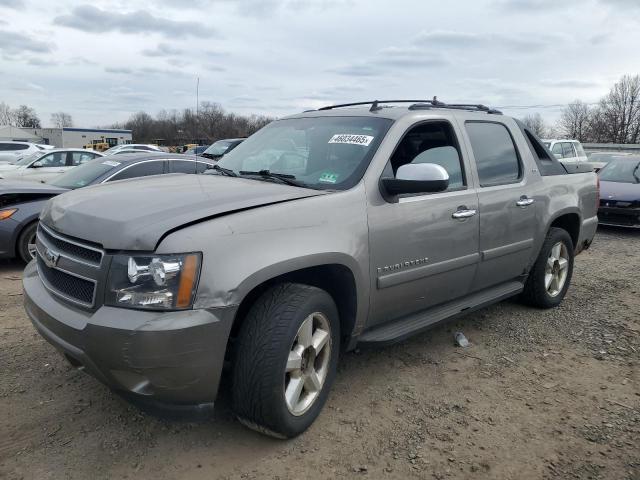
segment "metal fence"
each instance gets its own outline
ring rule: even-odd
[[[640,154],[640,144],[623,144],[601,143],[583,143],[583,148],[588,152],[600,152],[604,151],[613,152],[629,152],[636,153]]]

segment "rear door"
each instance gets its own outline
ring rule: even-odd
[[[479,185],[478,192],[480,219],[480,249],[481,260],[472,288],[475,291],[505,282],[523,274],[530,257],[534,239],[536,223],[533,189],[528,183],[525,167],[514,138],[520,138],[521,134],[513,121],[513,125],[498,120],[486,121],[469,120],[464,123],[468,148],[472,155]]]

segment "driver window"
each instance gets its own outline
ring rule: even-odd
[[[64,167],[66,164],[66,152],[55,152],[41,158],[36,162],[42,167]]]
[[[447,122],[428,122],[416,126],[409,131],[399,144],[390,160],[394,175],[399,167],[406,164],[431,163],[437,164],[443,167],[449,175],[449,184],[447,191],[462,189],[466,186],[466,180],[464,174],[457,141],[451,125]]]

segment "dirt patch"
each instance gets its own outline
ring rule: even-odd
[[[88,376],[71,368],[33,329],[22,309],[20,265],[10,261],[0,267],[0,478],[19,479],[151,478],[155,479],[270,478],[387,478],[640,479],[640,232],[600,230],[593,248],[578,257],[572,286],[564,303],[556,310],[540,311],[507,301],[389,348],[353,352],[342,357],[337,380],[324,412],[308,432],[292,441],[276,441],[244,429],[231,416],[228,395],[222,394],[211,419],[195,422],[163,420],[140,412]],[[454,347],[452,333],[461,329],[473,344],[468,349]]]

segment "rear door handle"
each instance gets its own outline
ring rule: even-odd
[[[526,207],[534,203],[534,199],[526,196],[522,196],[517,202],[516,200],[516,205],[520,207]]]
[[[460,207],[457,211],[452,214],[452,218],[457,219],[461,219],[461,220],[475,216],[477,214],[477,210],[475,209],[467,209],[464,207]]]

